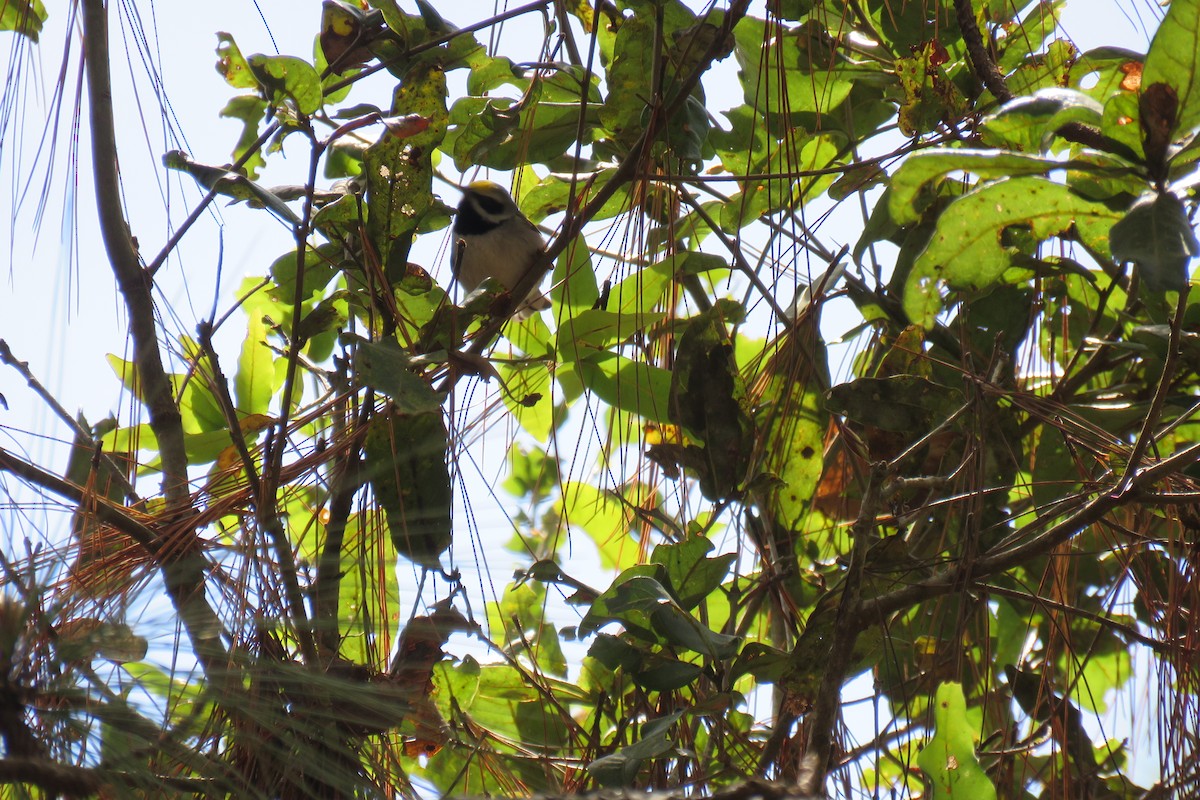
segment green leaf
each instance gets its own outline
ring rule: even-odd
[[[665,315],[661,313],[648,313],[633,315],[593,309],[589,306],[569,319],[563,319],[556,334],[555,347],[559,359],[566,362],[580,361],[608,355],[607,350],[614,344],[626,341],[635,334],[661,321]]]
[[[631,673],[633,680],[640,686],[651,691],[667,692],[678,690],[691,683],[703,673],[702,665],[682,661],[659,653],[648,655],[641,668]]]
[[[432,192],[433,171],[432,154],[442,144],[447,124],[446,98],[447,94],[446,73],[440,65],[419,61],[409,67],[393,99],[391,114],[416,114],[428,120],[428,127],[422,132],[404,139],[385,133],[365,151],[363,172],[367,183],[367,236],[378,254],[390,284],[400,282],[408,271],[409,252],[418,229],[427,216],[438,211]]]
[[[926,432],[958,410],[965,402],[962,392],[952,387],[944,386],[917,375],[894,375],[884,378],[862,378],[833,387],[829,393],[829,409],[852,420],[884,430],[908,435]]]
[[[938,39],[931,39],[913,50],[913,57],[896,58],[894,66],[903,96],[898,115],[898,129],[907,137],[923,135],[934,130],[945,121],[959,119],[966,106],[966,99],[950,79],[946,75],[941,66],[950,60],[945,48]]]
[[[234,386],[237,409],[241,414],[262,414],[267,412],[276,387],[275,356],[266,344],[269,329],[261,318],[252,316],[248,321],[246,337],[243,342]]]
[[[1037,243],[1051,236],[1064,234],[1074,226],[1082,238],[1103,255],[1108,255],[1107,231],[1121,216],[1103,204],[1089,201],[1071,192],[1066,186],[1043,179],[1026,177],[1008,179],[986,185],[963,196],[945,209],[926,248],[917,259],[905,285],[904,309],[914,323],[930,328],[942,306],[941,290],[945,287],[958,290],[982,291],[997,283],[1012,264],[1011,253],[1002,237],[1012,225],[1027,229]]]
[[[1169,291],[1182,291],[1188,280],[1188,261],[1200,252],[1200,245],[1197,241],[1182,201],[1174,194],[1167,192],[1142,197],[1132,206],[1123,219],[1112,225],[1110,234],[1113,257],[1119,261],[1135,263],[1146,289],[1157,296]]]
[[[216,69],[232,87],[242,89],[258,89],[259,85],[240,49],[230,34],[225,32],[217,32],[218,44],[217,48],[218,60]]]
[[[1110,97],[1105,104],[1102,125],[1102,133],[1115,141],[1128,147],[1137,159],[1144,158],[1142,139],[1142,132],[1139,125],[1140,113],[1137,93],[1132,91],[1122,91]]]
[[[374,343],[354,336],[357,340],[353,361],[354,371],[362,383],[390,397],[403,412],[414,413],[431,412],[440,408],[442,399],[426,380],[412,371],[413,365],[411,357],[393,338]]]
[[[1016,95],[1020,96],[1033,94],[1036,90],[1063,86],[1067,84],[1071,67],[1078,58],[1078,51],[1070,42],[1063,39],[1055,39],[1046,46],[1043,52],[1030,55],[1007,79],[1009,89]],[[1022,23],[1028,25],[1035,24],[1027,20]]]
[[[511,171],[524,163],[548,161],[564,154],[576,140],[580,127],[580,106],[576,103],[555,103],[546,101],[522,104],[509,98],[468,96],[457,99],[449,113],[449,122],[453,126],[446,136],[445,149],[453,155],[457,167],[464,171],[476,165]],[[585,109],[584,131],[595,126],[595,119],[590,106]]]
[[[497,368],[505,389],[501,394],[503,402],[523,429],[540,442],[547,442],[555,426],[553,380],[548,365],[541,362],[517,365],[498,364]]]
[[[557,260],[553,269],[551,296],[556,309],[565,308],[567,317],[574,317],[580,312],[593,308],[599,296],[599,292],[588,246],[583,237],[579,236],[564,250]]]
[[[633,142],[644,127],[643,116],[647,110],[646,97],[648,78],[655,71],[654,54],[659,51],[654,17],[648,14],[637,14],[625,20],[616,32],[613,57],[606,74],[608,93],[597,119],[626,148]]]
[[[366,436],[364,469],[379,504],[386,514],[392,542],[398,553],[420,566],[440,569],[440,556],[452,543],[451,505],[453,494],[447,458],[448,434],[441,413],[438,409],[429,413],[408,414],[392,411],[382,413],[373,418]]]
[[[666,262],[658,262],[633,273],[611,288],[608,307],[623,315],[640,316],[649,314],[662,301],[675,271],[669,258]],[[725,266],[725,261],[721,258],[721,266]]]
[[[929,778],[932,785],[932,800],[953,800],[957,798],[971,798],[975,800],[994,800],[997,796],[995,788],[975,755],[976,726],[968,718],[965,695],[959,683],[943,683],[938,687],[934,709],[934,735],[922,749],[917,758],[917,763]]]
[[[48,16],[41,0],[4,0],[0,5],[0,30],[13,31],[28,38],[37,44],[43,26]]]
[[[1056,160],[985,150],[958,149],[917,153],[907,159],[891,178],[888,209],[894,222],[903,225],[913,224],[920,219],[922,210],[917,202],[921,189],[935,179],[952,173],[968,172],[985,179],[1045,174],[1064,167],[1064,163]]]
[[[688,434],[699,438],[703,443],[697,461],[703,461],[703,468],[689,461],[697,474],[703,494],[710,499],[726,498],[735,494],[745,482],[755,435],[755,426],[745,385],[734,359],[732,343],[719,307],[690,319],[679,339],[670,393],[671,421],[683,427]]]
[[[804,112],[829,113],[848,97],[854,85],[849,72],[841,69],[841,58],[828,44],[829,32],[813,20],[793,28],[772,25],[769,29],[763,20],[745,16],[734,29],[736,42],[735,53],[739,68],[738,76],[742,85],[746,102],[756,108],[768,98],[773,106],[786,109],[793,114]]]
[[[661,564],[665,567],[670,581],[671,594],[684,610],[691,610],[701,603],[712,592],[721,585],[736,557],[736,553],[729,553],[713,558],[706,557],[714,546],[706,537],[691,534],[683,542],[660,544],[655,547],[650,557],[650,562]]]
[[[1018,97],[981,122],[981,133],[985,142],[992,145],[1034,152],[1047,150],[1054,139],[1055,133],[1066,124],[1076,122],[1099,128],[1103,118],[1103,105],[1083,92],[1061,88],[1040,89],[1035,95]]]
[[[589,484],[569,481],[562,489],[562,497],[558,504],[558,509],[563,519],[572,526],[582,528],[600,550],[601,566],[606,569],[623,569],[637,562],[638,556],[638,542],[629,534],[634,520],[630,511],[607,493]]]
[[[340,555],[341,576],[338,582],[338,622],[341,638],[340,655],[357,663],[369,663],[380,655],[374,624],[374,605],[383,601],[393,608],[398,601],[397,569],[378,569],[375,552],[380,537],[377,513],[372,511],[352,514],[346,523]],[[295,542],[318,544],[313,530],[325,533],[313,503],[296,502],[288,504],[288,523]],[[319,556],[315,551],[310,557],[310,563],[317,563]]]
[[[244,126],[231,154],[235,161],[241,158],[257,140],[259,135],[259,125],[264,121],[268,103],[257,95],[237,95],[229,100],[220,113],[221,117],[241,120]],[[243,167],[246,176],[251,180],[257,179],[259,169],[266,164],[260,149],[248,158]]]
[[[672,375],[671,371],[637,360],[608,352],[603,352],[572,364],[585,386],[603,401],[616,408],[636,414],[648,421],[664,423],[668,421],[668,414]]]
[[[534,500],[550,496],[557,488],[559,481],[559,462],[540,449],[529,450],[515,442],[509,448],[510,471],[509,476],[501,485],[506,491],[518,498],[528,497]]]
[[[593,761],[586,766],[587,770],[600,785],[607,787],[632,786],[644,761],[663,756],[674,750],[675,745],[669,734],[670,729],[683,714],[683,710],[676,710],[665,716],[647,723],[642,728],[641,740],[620,749],[616,752]]]
[[[652,628],[669,643],[675,646],[691,650],[714,660],[722,660],[731,658],[736,654],[741,641],[741,637],[719,633],[712,630],[673,602],[659,603],[651,612],[650,616]]]
[[[1196,44],[1200,39],[1200,0],[1173,0],[1155,34],[1146,57],[1140,85],[1145,87],[1162,82],[1173,87],[1178,97],[1177,130],[1187,133],[1200,126],[1200,84],[1197,80],[1197,72],[1200,56]]]
[[[286,97],[294,101],[298,113],[308,116],[316,113],[323,105],[323,92],[319,75],[312,65],[300,58],[289,56],[268,56],[260,54],[253,54],[247,60],[250,71],[260,84],[279,101]]]
[[[772,479],[773,486],[765,493],[772,516],[787,529],[799,529],[807,512],[824,468],[824,442],[828,421],[821,389],[829,384],[827,347],[811,327],[802,326],[792,330],[788,337],[773,341],[769,346],[774,353],[764,353],[767,384],[760,399],[755,404],[757,411],[756,422],[766,440],[774,443],[768,450],[762,468]]]

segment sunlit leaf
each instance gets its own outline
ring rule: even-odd
[[[1178,128],[1185,133],[1200,127],[1200,81],[1197,74],[1200,58],[1195,44],[1200,38],[1200,3],[1195,0],[1174,0],[1169,6],[1155,34],[1146,57],[1141,82],[1147,86],[1157,83],[1165,83],[1173,87],[1179,101]]]
[[[942,305],[941,292],[943,288],[979,291],[994,285],[1012,264],[1011,254],[1002,238],[1008,227],[1017,226],[1029,230],[1037,241],[1065,233],[1074,227],[1102,253],[1107,254],[1107,229],[1120,218],[1119,213],[1102,204],[1089,201],[1073,193],[1065,186],[1042,179],[1025,177],[1008,179],[989,184],[964,196],[950,205],[942,215],[927,248],[918,258],[908,278],[904,293],[904,308],[910,319],[928,328]],[[1104,239],[1097,237],[1102,230]]]
[[[994,800],[997,796],[995,788],[975,756],[975,742],[978,737],[977,725],[972,724],[967,713],[966,701],[960,684],[944,683],[938,688],[934,708],[934,735],[921,750],[916,761],[931,781],[933,798],[940,800],[962,797],[978,798],[978,800]]]

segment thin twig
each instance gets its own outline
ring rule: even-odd
[[[1168,392],[1175,376],[1176,365],[1180,356],[1181,331],[1187,306],[1188,287],[1186,283],[1179,295],[1176,311],[1170,326],[1167,351],[1164,360],[1159,381],[1141,429],[1133,447],[1123,478],[1114,491],[1118,495],[1124,492],[1130,485],[1150,444],[1155,440],[1154,427],[1159,423]]]
[[[72,417],[60,403],[49,392],[32,373],[27,362],[16,360],[6,340],[0,339],[0,363],[13,367],[26,381],[28,385],[72,431],[77,441],[93,441],[93,433],[85,429],[79,421]],[[127,500],[133,504],[141,504],[141,499],[128,479],[123,468],[117,465],[111,455],[100,449],[98,453],[99,460],[105,465],[121,488]]]

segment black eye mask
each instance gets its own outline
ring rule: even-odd
[[[505,206],[501,202],[497,201],[490,197],[483,195],[476,195],[475,200],[478,204],[481,210],[490,215],[499,216],[503,214]]]

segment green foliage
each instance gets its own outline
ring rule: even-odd
[[[947,683],[938,688],[934,714],[935,734],[922,749],[917,761],[930,780],[932,787],[932,797],[937,799],[965,796],[987,800],[998,797],[995,788],[988,778],[975,755],[974,732],[978,727],[969,720],[966,699],[960,685]]]
[[[488,52],[465,21],[444,19],[432,4],[327,2],[322,6],[315,59],[243,53],[230,34],[218,33],[217,70],[236,93],[220,114],[241,122],[229,165],[209,166],[173,150],[162,163],[287,225],[296,244],[238,287],[246,327],[231,358],[184,335],[157,344],[175,358],[158,396],[142,374],[146,360],[108,357],[129,402],[151,413],[73,432],[67,486],[39,479],[70,500],[73,564],[47,600],[3,606],[0,655],[26,646],[43,671],[88,690],[104,758],[147,775],[215,780],[229,796],[414,796],[410,775],[442,795],[508,795],[605,787],[717,789],[750,776],[795,781],[807,750],[822,786],[843,685],[868,670],[889,732],[833,770],[846,791],[953,797],[1013,797],[1075,785],[1131,787],[1118,748],[1085,739],[1080,715],[1103,715],[1147,651],[1181,704],[1200,676],[1178,644],[1197,634],[1190,604],[1195,521],[1182,502],[1196,493],[1194,400],[1200,381],[1196,304],[1189,296],[1195,204],[1198,0],[1173,0],[1147,56],[1111,47],[1082,53],[1055,32],[1061,3],[771,2],[760,19],[727,4],[702,15],[680,2],[566,3],[543,52]],[[480,168],[513,171],[519,208],[546,231],[550,310],[519,321],[507,292],[485,288],[457,306],[427,255],[445,242],[452,211],[434,192]],[[181,617],[194,601],[219,609],[208,643],[189,624],[200,672],[186,682],[141,663],[120,668],[161,704],[160,712],[128,702],[81,662],[140,660],[147,638],[128,625],[78,613],[68,599],[99,553],[119,563],[125,593],[157,567]],[[118,483],[137,464],[181,485],[208,471],[185,501],[135,497]],[[307,184],[267,188],[257,178],[285,141]],[[862,208],[861,231],[831,233],[816,220],[832,205]],[[55,757],[86,751],[56,711],[28,711],[65,742]],[[16,3],[0,21],[36,41],[41,9]],[[498,534],[519,555],[511,583],[488,538]],[[172,418],[189,473],[169,475]],[[849,321],[832,319],[826,302],[836,294]]]

